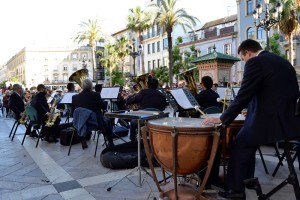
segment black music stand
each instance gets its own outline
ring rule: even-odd
[[[257,194],[258,200],[266,200],[286,185],[290,184],[294,187],[295,196],[297,200],[300,199],[300,190],[299,183],[295,169],[293,164],[293,160],[290,151],[290,145],[289,141],[285,140],[284,149],[284,153],[286,157],[289,171],[289,174],[287,178],[274,188],[272,190],[265,194],[262,193],[262,191],[258,178],[256,177],[245,180],[244,181],[245,185],[251,186],[255,190]]]
[[[195,110],[195,106],[200,107],[196,99],[195,98],[188,89],[175,89],[170,91],[171,94],[179,106],[179,111],[182,110]]]
[[[137,141],[138,145],[138,150],[137,148],[138,154],[138,166],[133,169],[133,170],[107,189],[107,191],[109,191],[126,177],[128,179],[137,186],[134,182],[129,179],[128,177],[133,171],[137,170],[139,176],[138,181],[139,179],[138,186],[140,187],[142,186],[141,175],[141,170],[142,170],[148,175],[151,177],[153,176],[146,170],[141,166],[141,157],[140,153],[141,149],[141,138],[140,121],[143,120],[147,120],[159,118],[165,116],[165,112],[149,111],[144,111],[142,110],[138,111],[128,112],[120,111],[122,112],[117,112],[105,113],[105,116],[109,118],[131,119],[136,119],[138,123]]]
[[[77,94],[79,93],[71,92],[69,93],[65,93],[59,103],[64,104],[71,105],[72,103],[72,97]],[[66,118],[65,123],[67,122],[69,125],[69,119],[72,111],[69,111],[68,109],[67,120]]]
[[[114,111],[112,101],[115,100],[117,100],[120,89],[120,87],[104,87],[103,89],[102,87],[101,94],[101,98],[104,100],[109,100],[110,102],[110,110],[112,113],[113,109]]]

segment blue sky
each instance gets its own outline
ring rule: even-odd
[[[147,1],[143,0],[86,0],[82,1],[74,0],[10,0],[1,2],[0,19],[1,28],[0,47],[0,65],[5,62],[27,45],[50,46],[61,46],[70,43],[73,36],[78,32],[79,28],[78,24],[88,19],[101,18],[104,31],[110,34],[119,30],[126,26],[126,17],[128,14],[128,9],[138,6],[144,7]],[[236,14],[236,0],[179,0],[179,6],[186,9],[188,13],[199,18],[202,23],[212,20],[227,16],[229,14]]]

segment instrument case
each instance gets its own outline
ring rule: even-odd
[[[60,144],[65,146],[69,146],[70,145],[71,137],[72,137],[73,129],[72,128],[68,128],[66,129],[62,129],[60,132]],[[80,142],[77,136],[77,133],[75,129],[74,131],[75,131],[72,143],[72,145],[76,144]]]

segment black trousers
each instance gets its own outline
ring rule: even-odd
[[[231,146],[228,166],[228,170],[226,180],[228,188],[233,190],[237,192],[244,192],[245,190],[244,180],[249,178],[253,178],[254,177],[255,167],[255,158],[256,152],[259,146],[255,145],[248,144],[245,138],[241,133],[243,130],[242,128],[241,130],[237,135]]]

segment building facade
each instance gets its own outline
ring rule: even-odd
[[[41,83],[47,86],[52,87],[65,87],[71,74],[76,71],[85,67],[89,70],[89,76],[92,80],[93,74],[93,69],[91,47],[68,47],[56,48],[46,47],[48,48],[25,47],[14,56],[5,64],[4,71],[6,70],[6,77],[1,76],[0,82],[5,81],[11,81],[20,83],[26,87],[30,88],[31,87],[36,86]]]

